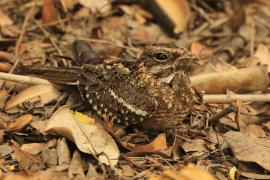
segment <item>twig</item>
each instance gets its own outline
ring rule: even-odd
[[[26,84],[38,85],[39,84],[52,84],[47,80],[43,79],[29,76],[18,75],[6,73],[0,72],[0,79],[5,80],[13,81]]]
[[[16,60],[9,72],[10,73],[12,73],[14,71],[18,64],[20,60],[19,55],[19,48],[21,44],[24,34],[25,34],[28,23],[29,20],[31,15],[34,10],[35,5],[36,5],[34,0],[33,4],[34,3],[28,12],[25,18],[22,26],[22,30],[18,39],[16,43],[15,50],[15,54]]]
[[[209,122],[213,124],[213,123],[217,123],[215,122],[217,121],[221,118],[224,117],[233,112],[236,112],[237,110],[237,108],[235,106],[231,105],[230,106],[222,110],[222,111],[215,114],[208,119]]]
[[[270,102],[270,94],[242,94],[224,95],[219,94],[215,95],[203,95],[203,100],[208,103],[229,103],[235,100],[240,100],[242,102]]]

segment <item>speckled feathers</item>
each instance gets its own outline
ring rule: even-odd
[[[193,93],[188,76],[189,62],[196,59],[188,50],[173,45],[163,44],[154,44],[156,45],[146,47],[138,60],[133,62],[119,61],[106,64],[104,63],[91,63],[91,60],[83,60],[87,63],[82,64],[82,68],[78,80],[78,87],[83,97],[88,101],[91,106],[101,117],[113,119],[126,125],[137,125],[143,128],[155,130],[166,129],[178,124],[191,111],[193,100]],[[80,54],[80,43],[84,44],[83,54],[93,52],[89,47],[89,51],[86,50],[84,41],[75,41],[76,47],[75,57],[78,59]],[[90,57],[94,55],[87,55]]]

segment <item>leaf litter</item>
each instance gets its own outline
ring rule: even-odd
[[[124,58],[137,58],[145,45],[166,42],[189,48],[200,60],[191,66],[191,80],[199,94],[190,118],[179,125],[173,132],[151,133],[133,127],[128,128],[101,121],[99,117],[89,111],[89,107],[80,101],[78,92],[73,87],[56,85],[29,85],[21,83],[1,80],[0,103],[0,126],[1,134],[0,157],[1,177],[13,179],[39,178],[44,179],[56,178],[61,179],[83,179],[87,178],[100,179],[198,179],[234,179],[238,178],[269,179],[270,174],[269,129],[269,81],[270,5],[268,0],[250,1],[233,0],[203,1],[195,0],[191,1],[181,0],[174,1],[150,0],[146,3],[140,0],[128,1],[108,1],[42,0],[17,2],[6,0],[1,0],[0,5],[0,72],[10,72],[14,68],[16,74],[21,65],[48,68],[76,68],[76,64],[68,59],[72,59],[70,44],[77,39],[86,39],[106,62],[114,61]],[[28,74],[19,71],[23,76]]]

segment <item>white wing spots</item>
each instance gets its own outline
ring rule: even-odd
[[[136,107],[124,101],[122,98],[118,97],[112,89],[109,89],[109,91],[111,95],[115,99],[121,104],[126,107],[126,108],[132,112],[133,112],[138,115],[145,116],[147,116],[148,113],[147,112]]]
[[[103,103],[102,104],[101,102],[100,107],[103,108]]]
[[[102,116],[102,112],[101,111],[97,111],[97,114],[101,116]]]
[[[88,91],[89,87],[87,86],[85,86],[85,91]]]
[[[93,106],[93,109],[97,111],[97,106],[95,106],[97,105]]]
[[[104,110],[105,113],[108,111],[106,107]]]
[[[86,94],[86,98],[89,98],[90,95],[88,94]]]
[[[89,103],[92,104],[93,102],[93,100],[91,99],[89,99]]]

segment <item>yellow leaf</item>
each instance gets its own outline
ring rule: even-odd
[[[237,168],[236,167],[232,167],[229,171],[229,176],[230,180],[235,180],[235,174],[237,170]]]
[[[75,119],[83,123],[86,123],[91,124],[95,123],[95,119],[92,118],[77,111],[75,111],[73,115]]]

